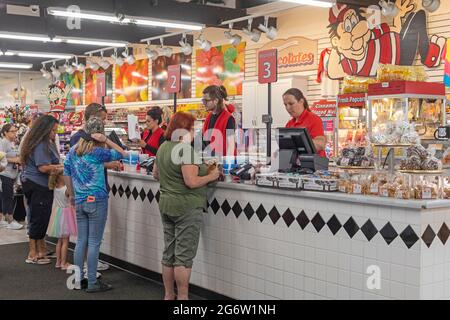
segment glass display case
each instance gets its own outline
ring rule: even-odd
[[[338,95],[337,102],[337,113],[335,129],[336,142],[335,147],[335,155],[340,155],[343,148],[350,146],[357,146],[366,144],[367,130],[367,98],[366,94],[346,94],[342,95]]]
[[[399,94],[401,95],[383,96],[371,96],[368,98],[369,106],[369,133],[375,133],[379,131],[382,126],[389,122],[398,122],[405,121],[415,124],[416,130],[422,140],[427,139],[434,139],[434,133],[439,126],[446,124],[446,114],[445,110],[446,100],[445,96],[423,95],[415,95]]]

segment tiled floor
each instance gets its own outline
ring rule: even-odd
[[[22,242],[26,242],[28,241],[28,237],[26,232],[26,228],[24,227],[23,229],[19,230],[11,230],[4,228],[0,228],[0,245],[18,243]]]

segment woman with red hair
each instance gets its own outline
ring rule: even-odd
[[[188,290],[193,261],[197,251],[202,220],[202,214],[206,209],[207,197],[206,192],[207,184],[217,180],[219,176],[219,172],[217,168],[210,170],[203,164],[191,145],[194,137],[194,117],[188,113],[178,112],[173,116],[165,133],[166,142],[161,145],[157,153],[153,174],[156,179],[160,181],[160,196],[159,207],[163,225],[165,246],[162,259],[163,280],[165,289],[165,300],[175,300],[174,283],[177,283],[177,300],[188,300]]]

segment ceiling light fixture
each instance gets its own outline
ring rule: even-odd
[[[62,42],[62,40],[60,39],[55,38],[51,39],[47,36],[41,35],[29,35],[16,33],[0,32],[0,38],[6,39],[19,40],[33,41],[48,42]]]
[[[133,55],[129,53],[129,49],[127,46],[125,50],[122,54],[122,55],[125,59],[126,63],[130,65],[134,64],[134,63],[136,60]]]
[[[46,69],[46,65],[44,64],[42,64],[42,68],[40,70],[42,74],[42,76],[46,79],[51,79],[51,76],[50,71],[49,73]]]
[[[210,50],[212,45],[211,42],[205,39],[203,33],[201,33],[196,41],[199,45],[202,50],[206,52]]]
[[[233,23],[230,23],[229,26],[229,30],[224,32],[225,36],[229,41],[230,44],[234,46],[238,46],[242,39],[238,34],[232,34]]]
[[[330,8],[332,7],[334,3],[330,1],[312,0],[282,0],[282,2],[296,3],[299,4],[313,6],[325,8]]]
[[[181,52],[185,55],[191,55],[193,50],[191,45],[187,42],[187,38],[185,33],[183,33],[181,41],[179,41],[179,43],[181,47]]]
[[[73,57],[73,55],[65,54],[52,53],[40,52],[17,51],[6,51],[12,53],[12,55],[16,55],[22,57],[29,57],[57,59],[69,59]]]
[[[255,29],[252,30],[253,17],[248,20],[248,27],[243,29],[244,34],[246,34],[249,38],[250,36],[251,41],[256,42],[260,41],[261,33],[259,30]]]
[[[68,60],[66,60],[65,69],[68,74],[73,74],[75,72],[75,68],[70,64]]]
[[[163,38],[160,38],[160,42],[161,46],[160,47],[160,51],[161,55],[165,56],[169,58],[172,56],[173,50],[172,48],[168,47],[164,47],[164,42]]]
[[[147,41],[147,45],[148,45],[145,50],[146,53],[148,58],[151,60],[156,60],[158,58],[159,54],[157,50],[153,49],[150,48],[151,42],[149,41]]]
[[[270,17],[266,16],[264,18],[264,24],[265,25],[261,24],[257,27],[262,31],[265,32],[266,36],[271,40],[274,40],[277,36],[278,32],[276,28],[272,27],[273,26],[269,27],[268,28],[269,18]]]
[[[51,74],[54,76],[52,77],[59,78],[61,74],[61,73],[58,69],[55,64],[55,62],[53,62],[53,66],[49,69],[51,69]]]
[[[115,62],[118,66],[122,66],[124,63],[125,62],[123,58],[118,55],[117,50],[116,48],[114,51],[114,58]]]
[[[21,69],[30,69],[34,66],[31,64],[21,63],[17,63],[1,62],[0,64],[0,68],[4,68]]]
[[[89,56],[91,59],[87,61],[87,68],[89,68],[95,71],[96,71],[100,68],[99,64],[96,63],[92,61],[92,54],[89,55]]]
[[[103,51],[101,51],[101,55],[102,61],[100,62],[100,66],[103,70],[107,70],[110,66],[111,65],[108,60],[104,57],[104,55]]]
[[[76,44],[89,45],[96,46],[115,47],[124,47],[128,44],[124,42],[109,41],[101,40],[76,39],[74,38],[64,38],[63,41],[69,44]]]
[[[47,10],[48,14],[61,17],[67,17],[100,21],[115,23],[126,24],[134,24],[144,26],[159,27],[189,30],[196,31],[203,29],[203,25],[194,23],[180,23],[173,21],[149,18],[128,16],[124,15],[119,16],[97,12],[79,12],[69,11],[62,8],[48,8]]]

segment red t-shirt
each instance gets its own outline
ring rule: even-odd
[[[299,128],[299,127],[308,129],[309,133],[313,139],[319,136],[325,136],[324,132],[323,125],[321,118],[312,112],[305,110],[300,116],[297,120],[293,118],[286,123],[286,128]],[[318,151],[318,155],[323,156],[321,157],[326,157],[326,154],[324,150],[320,150],[322,151]]]

